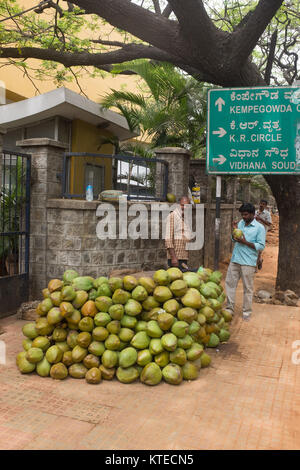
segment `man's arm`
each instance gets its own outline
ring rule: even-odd
[[[174,218],[173,214],[170,214],[167,219],[166,231],[165,246],[169,255],[170,255],[171,261],[172,266],[177,266],[179,265],[178,260],[175,253],[174,244]]]
[[[233,241],[243,244],[255,250],[256,248],[255,249],[255,244],[247,241],[245,238],[244,234],[243,233],[243,237],[238,239],[234,238],[233,237]]]
[[[272,223],[263,219],[258,215],[257,214],[256,219],[257,221],[268,227],[269,227],[273,224]]]
[[[265,247],[265,237],[266,239],[265,231],[262,226],[258,230],[257,236],[256,238],[256,242],[253,243],[249,242],[246,240],[244,234],[243,237],[240,239],[236,239],[234,240],[249,247],[259,252],[262,251]]]

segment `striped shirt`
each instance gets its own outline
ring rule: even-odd
[[[173,248],[175,252],[176,258],[179,260],[188,260],[189,255],[186,249],[186,244],[191,238],[191,232],[189,228],[183,219],[181,210],[182,209],[178,208],[167,216],[166,229],[165,246],[168,251],[167,255],[170,260],[171,256],[169,252],[169,249]]]
[[[255,218],[257,215],[267,222],[271,223],[272,225],[272,220],[270,212],[265,209],[261,212],[258,210],[256,210],[255,214]],[[263,225],[267,233],[271,227],[266,225],[259,221],[257,221]]]

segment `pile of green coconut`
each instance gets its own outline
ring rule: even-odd
[[[74,270],[66,270],[62,280],[53,278],[42,292],[44,298],[37,307],[38,318],[33,322],[25,324],[22,330],[25,337],[23,344],[24,350],[17,355],[17,366],[22,373],[31,373],[35,371],[39,376],[62,380],[68,377],[85,379],[89,384],[97,384],[104,380],[112,380],[115,376],[121,383],[131,383],[139,379],[143,383],[149,385],[157,385],[163,380],[170,384],[179,384],[184,380],[193,380],[198,378],[201,369],[209,366],[211,359],[207,352],[207,348],[214,348],[230,339],[229,324],[232,318],[230,313],[223,308],[225,294],[221,285],[222,273],[204,268],[197,273],[191,272],[182,273],[178,268],[173,267],[167,270],[162,269],[155,272],[153,277],[142,277],[138,279],[132,276],[126,276],[122,278],[102,276],[96,279],[89,276],[81,276]]]

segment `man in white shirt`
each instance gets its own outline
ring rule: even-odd
[[[262,199],[259,204],[259,208],[255,213],[255,219],[264,226],[266,234],[271,226],[272,226],[272,220],[270,212],[267,209],[268,202],[267,201]],[[260,251],[258,255],[257,266],[258,269],[261,269],[263,261],[262,256],[262,251]]]

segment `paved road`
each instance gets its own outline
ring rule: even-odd
[[[213,353],[213,363],[210,368],[201,370],[198,381],[184,383],[179,386],[173,386],[163,383],[155,387],[148,387],[139,383],[127,385],[105,381],[98,385],[89,385],[84,381],[69,378],[61,382],[35,375],[21,375],[15,365],[15,356],[22,348],[21,327],[25,322],[12,317],[1,322],[6,332],[0,337],[7,345],[7,364],[0,366],[0,449],[239,449],[300,449],[299,427],[300,397],[300,365],[294,365],[291,360],[293,340],[300,339],[300,308],[255,304],[253,319],[249,322],[243,322],[238,315],[233,320],[231,341]]]

